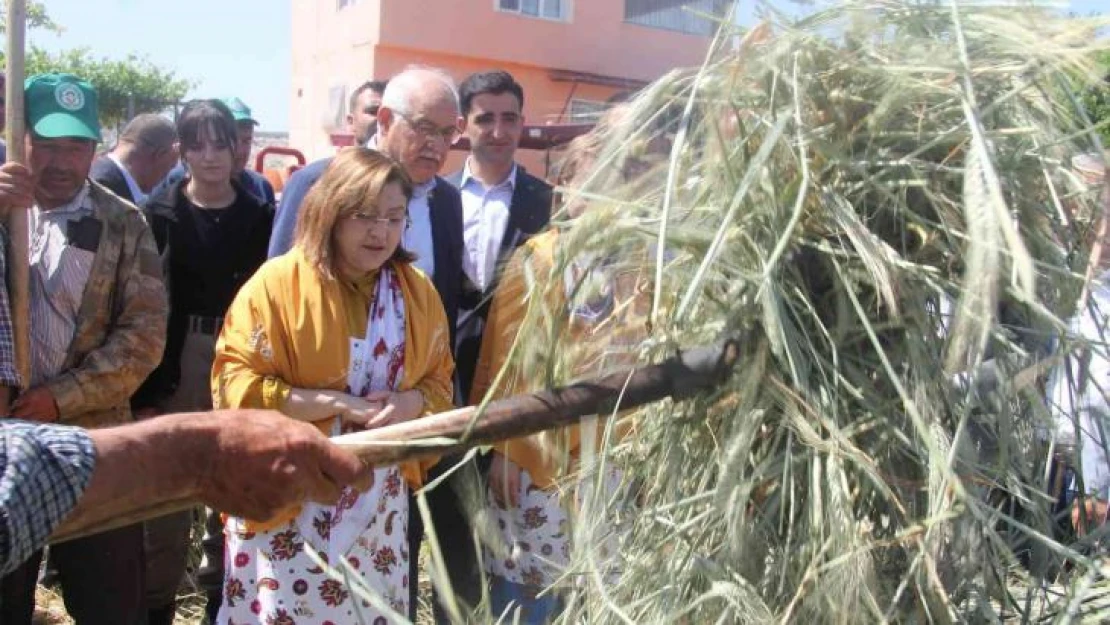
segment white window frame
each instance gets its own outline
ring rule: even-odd
[[[717,27],[711,22],[708,23],[709,29],[709,33],[696,32],[678,25],[668,24],[654,24],[630,18],[624,18],[624,23],[659,30],[681,33],[694,36],[705,37],[713,37],[716,32]],[[680,6],[666,9],[666,12],[676,16],[687,10]],[[625,4],[627,9],[628,0],[622,0]],[[691,18],[698,19],[697,16],[691,15]]]
[[[610,107],[606,102],[581,98],[571,98],[567,108],[567,117],[570,123],[596,123]],[[575,106],[591,109],[591,112],[574,113]]]
[[[559,18],[550,17],[543,15],[542,4],[553,0],[538,0],[541,6],[540,15],[534,15],[524,12],[519,9],[510,9],[502,8],[501,4],[502,0],[493,0],[494,10],[498,12],[510,14],[530,19],[537,19],[549,21],[568,23],[572,22],[573,12],[573,0],[559,0],[562,14]],[[518,8],[525,0],[517,0]]]
[[[336,0],[336,10],[337,12],[356,4],[361,0]]]

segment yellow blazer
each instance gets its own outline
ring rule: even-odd
[[[506,266],[490,307],[469,400],[472,405],[478,405],[489,392],[494,399],[537,390],[539,385],[517,360],[510,362],[509,355],[525,318],[537,320],[546,331],[560,335],[560,350],[575,352],[566,359],[577,366],[574,375],[599,374],[614,352],[626,351],[646,335],[643,282],[635,275],[619,274],[615,281],[615,310],[600,323],[565,323],[569,312],[565,281],[561,275],[552,276],[557,260],[559,235],[557,230],[550,230],[531,239],[515,252]],[[543,489],[552,487],[566,466],[577,459],[581,436],[580,426],[573,425],[556,432],[542,433],[510,440],[497,445],[495,449],[529,472],[534,484]],[[625,436],[632,424],[625,420],[617,428],[618,436]],[[499,386],[492,390],[493,383],[503,367],[508,367]],[[598,420],[599,431],[605,427],[604,420]],[[536,281],[530,289],[529,277]]]
[[[350,357],[349,338],[364,338],[378,272],[356,282],[324,277],[295,246],[294,250],[263,265],[240,291],[226,314],[217,346],[212,375],[213,401],[215,408],[261,408],[281,410],[292,388],[345,391]],[[431,281],[421,272],[405,262],[391,265],[401,282],[406,318],[404,375],[399,390],[420,389],[425,399],[425,416],[452,409],[452,377],[454,369],[449,343],[447,322],[442,303]],[[435,460],[401,463],[401,471],[410,487],[419,489]],[[299,509],[264,524],[271,527],[296,515]],[[330,434],[331,418],[315,424],[326,434]]]

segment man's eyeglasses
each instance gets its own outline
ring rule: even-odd
[[[442,139],[449,146],[453,145],[462,134],[456,125],[441,127],[437,127],[429,121],[425,120],[415,120],[400,111],[393,110],[394,114],[405,120],[408,124],[419,136],[425,140],[430,140],[434,138]]]
[[[400,228],[406,225],[408,221],[407,215],[399,217],[380,217],[375,213],[354,212],[348,216],[355,222],[369,226],[378,226],[393,229]]]

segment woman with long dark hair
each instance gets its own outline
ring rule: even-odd
[[[144,208],[161,254],[170,297],[170,315],[164,359],[133,401],[137,410],[146,414],[211,410],[212,398],[209,382],[216,340],[226,311],[239,289],[264,262],[274,213],[271,205],[263,204],[232,180],[238,134],[231,111],[219,100],[194,100],[185,105],[177,120],[178,147],[188,175],[149,199]],[[152,625],[173,623],[176,590],[185,571],[191,515],[187,511],[146,524],[147,598]],[[211,513],[208,524],[218,523],[218,516]]]

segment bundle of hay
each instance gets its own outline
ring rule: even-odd
[[[1089,271],[1088,231],[1101,213],[1098,191],[1071,168],[1073,156],[1103,152],[1069,88],[1095,76],[1091,60],[1105,22],[1067,18],[1029,6],[850,0],[796,21],[777,16],[745,33],[726,23],[703,68],[669,74],[610,118],[591,174],[568,198],[589,203],[585,215],[564,222],[554,269],[531,278],[533,302],[512,363],[540,387],[599,373],[612,362],[653,361],[679,347],[738,337],[744,354],[730,382],[709,396],[656,405],[635,414],[633,434],[601,440],[595,453],[584,451],[583,466],[616,465],[625,477],[620,493],[595,487],[579,502],[572,564],[561,587],[569,594],[565,622],[909,622],[949,622],[1080,613],[1085,600],[1105,584],[1094,561],[1054,537],[1047,491],[1044,387],[1057,336],[1072,315]],[[565,312],[544,310],[544,289],[564,288],[569,275],[587,276],[565,295],[583,306],[605,295],[615,282],[590,278],[583,264],[641,285],[646,339],[633,345],[599,331],[587,347],[568,342]],[[1058,595],[1012,592],[1014,588],[1045,588],[1063,579]],[[620,555],[602,558],[602,546],[615,544]]]

